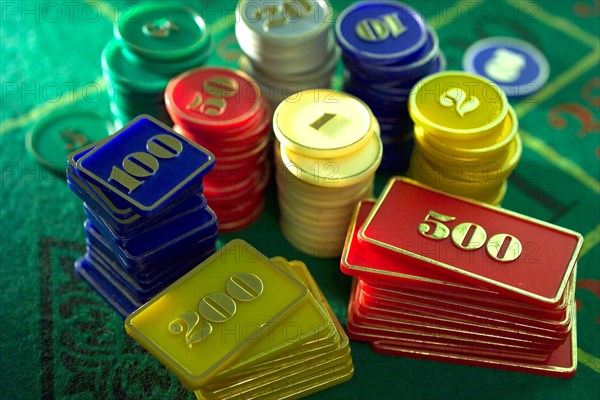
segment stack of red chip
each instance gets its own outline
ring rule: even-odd
[[[271,111],[255,81],[242,72],[225,68],[198,68],[187,72],[172,79],[165,92],[165,99],[168,112],[175,124],[174,130],[213,152],[216,158],[215,168],[204,178],[204,194],[211,208],[219,218],[219,232],[231,232],[245,228],[258,219],[264,207],[264,192],[269,179],[269,169],[266,164],[269,148],[271,121]]]
[[[583,242],[580,234],[498,208],[444,194],[405,178],[393,178],[377,202],[365,201],[359,203],[349,230],[341,262],[342,272],[355,277],[349,305],[347,331],[351,339],[371,342],[372,349],[381,353],[565,377],[571,377],[576,371],[577,357],[574,291],[577,257]]]

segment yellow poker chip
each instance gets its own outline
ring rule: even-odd
[[[499,87],[489,80],[470,73],[455,71],[450,71],[433,74],[419,81],[410,93],[408,105],[409,112],[416,125],[421,125],[427,131],[438,136],[455,140],[467,140],[478,139],[502,130],[502,123],[505,119],[508,112],[508,102],[505,94]]]
[[[279,323],[269,328],[268,335],[264,335],[262,339],[256,341],[233,366],[221,374],[226,377],[234,376],[234,374],[242,374],[248,367],[256,364],[261,361],[270,360],[279,355],[283,355],[301,346],[322,336],[326,336],[325,331],[329,332],[333,327],[327,313],[311,294],[307,293],[306,305],[299,307],[292,311],[290,315]],[[293,335],[291,332],[290,325],[295,329]],[[289,267],[282,266],[290,272]]]
[[[349,94],[328,89],[315,89],[300,92],[283,101],[276,109],[273,119],[273,130],[278,140],[288,149],[302,155],[318,158],[332,158],[344,156],[357,150],[364,146],[374,132],[379,132],[379,126],[370,109],[364,102]]]
[[[410,165],[407,176],[433,188],[435,188],[451,194],[477,199],[486,199],[495,198],[495,194],[498,193],[505,181],[500,179],[487,180],[476,182],[461,181],[450,177],[434,165],[421,154],[419,150],[414,151],[410,161]]]
[[[279,187],[287,193],[292,192],[302,199],[311,204],[317,202],[316,206],[327,207],[335,204],[338,200],[342,201],[349,198],[356,197],[357,194],[365,190],[364,186],[368,183],[372,186],[372,176],[367,176],[364,181],[361,181],[349,186],[338,187],[332,186],[325,187],[316,185],[312,182],[305,181],[295,174],[298,171],[293,164],[288,169],[285,165],[281,157],[281,146],[277,140],[274,147],[274,159],[276,167],[276,176]]]
[[[500,206],[501,202],[503,201],[506,194],[508,185],[507,181],[504,181],[504,183],[501,188],[496,194],[496,196],[492,199],[488,201],[485,201],[488,203],[496,206]]]
[[[264,336],[267,328],[284,320],[292,310],[305,304],[307,288],[286,271],[271,262],[263,255],[244,241],[233,240],[151,300],[127,317],[125,324],[126,332],[177,375],[187,389],[195,389],[204,385],[214,376],[238,359],[245,349]],[[238,332],[238,335],[229,335],[224,332]],[[235,330],[244,327],[241,332]]]
[[[498,154],[496,158],[492,159],[478,158],[462,158],[452,156],[440,151],[429,145],[427,140],[425,139],[426,135],[421,127],[414,127],[415,138],[420,148],[421,155],[439,172],[450,179],[468,182],[485,182],[502,180],[507,178],[514,169],[518,163],[522,154],[522,142],[519,134],[515,135],[503,153]]]
[[[354,205],[359,200],[340,207],[336,209],[317,210],[316,207],[307,207],[303,204],[299,204],[296,199],[287,196],[279,191],[278,195],[279,207],[282,216],[288,216],[300,225],[306,226],[307,229],[320,230],[323,232],[332,232],[345,231],[346,227],[344,221],[348,220],[351,216]]]
[[[237,377],[245,377],[273,369],[273,366],[284,362],[296,362],[306,357],[309,351],[318,351],[320,355],[335,348],[341,339],[338,330],[338,323],[319,291],[313,287],[312,281],[307,277],[306,266],[300,261],[289,261],[283,257],[278,256],[270,259],[271,262],[285,269],[306,285],[310,292],[307,298],[307,305],[296,310],[281,324],[276,324],[269,333],[269,340],[261,341],[242,356],[240,360],[234,365],[222,373],[202,389],[212,390],[225,387]],[[286,336],[288,342],[296,343],[303,333],[310,333],[309,340],[302,342],[300,346],[292,346],[281,348],[273,343],[277,337]],[[308,328],[304,327],[295,320],[300,313],[304,315],[302,321],[311,323]],[[263,353],[260,352],[260,345],[264,348],[268,343],[269,349]],[[252,352],[262,355],[260,357],[251,356]],[[294,332],[291,331],[290,325],[294,325]]]
[[[309,212],[335,212],[341,208],[349,205],[353,207],[355,203],[359,199],[370,196],[372,192],[373,186],[372,182],[365,183],[353,188],[353,192],[327,193],[310,193],[298,191],[291,186],[284,182],[280,174],[276,174],[276,182],[278,186],[278,192],[287,199],[293,200],[295,207],[305,209]]]
[[[360,149],[342,157],[315,158],[291,151],[282,144],[280,148],[282,162],[289,171],[302,180],[317,186],[330,187],[345,187],[363,181],[368,177],[374,174],[381,162],[383,148],[381,140],[378,135],[372,134],[366,144]]]
[[[497,134],[492,134],[476,139],[466,141],[462,140],[453,140],[449,138],[443,138],[424,131],[423,138],[425,142],[441,152],[458,157],[476,157],[479,159],[490,159],[502,156],[498,155],[506,150],[507,146],[512,142],[517,134],[519,125],[517,117],[513,108],[509,104],[507,116],[502,123],[501,131]]]
[[[338,244],[344,240],[347,233],[347,227],[351,218],[351,210],[349,217],[344,219],[348,221],[347,223],[342,223],[337,226],[331,227],[323,227],[307,224],[305,219],[287,211],[281,213],[282,220],[285,220],[289,228],[294,231],[297,236],[301,236],[306,240],[312,240],[322,242],[334,242]]]
[[[314,317],[305,319],[311,324],[308,330],[312,335],[312,340],[284,353],[277,352],[267,353],[265,358],[258,363],[244,363],[248,357],[247,352],[235,366],[219,375],[216,380],[212,381],[197,392],[198,398],[206,399],[215,398],[251,398],[260,397],[259,393],[274,398],[281,398],[276,394],[281,390],[286,390],[304,381],[304,374],[311,374],[312,367],[318,365],[327,368],[330,364],[332,370],[341,356],[345,357],[346,363],[351,361],[348,345],[348,340],[339,323],[308,272],[304,263],[297,261],[289,261],[282,257],[273,257],[270,261],[291,273],[309,289],[308,302],[303,311],[308,317],[308,312],[312,312]],[[289,340],[293,340],[302,326],[293,323],[293,314],[284,323],[273,328],[280,329],[289,336]],[[311,311],[309,306],[313,307],[317,312]],[[251,348],[249,352],[257,350]]]
[[[323,258],[335,258],[341,255],[343,248],[343,241],[340,243],[333,241],[320,241],[313,239],[306,239],[290,228],[289,223],[284,219],[280,219],[280,227],[283,234],[287,241],[294,247],[303,253],[308,254],[314,257]]]
[[[345,205],[339,209],[319,209],[299,203],[294,199],[280,192],[278,193],[279,207],[282,214],[293,214],[296,218],[300,218],[310,226],[319,227],[330,227],[332,228],[341,226],[340,222],[346,220],[352,207],[352,204]],[[358,199],[354,203],[359,201]]]
[[[293,225],[296,231],[305,233],[316,239],[331,238],[342,239],[340,238],[346,235],[347,227],[343,224],[336,223],[336,219],[325,220],[317,224],[306,224],[307,218],[282,207],[281,212],[282,218],[285,218],[292,225]],[[343,219],[347,220],[348,216]],[[349,211],[350,217],[351,215],[351,211]]]
[[[354,198],[364,191],[372,179],[372,176],[366,178],[366,180],[346,187],[325,187],[313,185],[302,180],[293,175],[285,166],[281,165],[277,162],[276,180],[279,188],[287,194],[294,195],[300,199],[300,201],[317,206],[328,208],[334,207],[344,203],[349,199]]]

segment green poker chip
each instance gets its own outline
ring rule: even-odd
[[[207,42],[206,49],[202,49],[190,57],[185,59],[166,62],[148,59],[141,57],[137,54],[130,51],[125,47],[123,47],[123,54],[127,60],[133,64],[153,73],[160,74],[171,77],[178,75],[188,70],[202,66],[207,61],[211,54],[212,46],[212,42],[211,40]]]
[[[113,132],[113,128],[110,122],[103,116],[93,111],[73,109],[68,109],[51,113],[36,123],[26,136],[26,147],[29,152],[39,163],[52,172],[64,178],[68,156],[73,152],[89,144],[104,138]]]
[[[206,51],[210,44],[211,39],[204,20],[193,10],[182,5],[165,2],[160,4],[154,3],[140,4],[135,12],[128,13],[114,26],[114,35],[127,50],[145,59],[170,62],[185,59]]]
[[[150,93],[158,95],[164,91],[171,77],[144,69],[138,65],[132,63],[126,59],[123,53],[123,49],[118,41],[112,40],[105,47],[101,56],[101,60],[103,72],[111,83],[120,86],[121,88],[130,87],[131,91],[140,94],[145,94]]]

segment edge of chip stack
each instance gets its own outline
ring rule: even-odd
[[[275,1],[259,1],[241,0],[236,9],[236,18],[235,33],[243,54],[239,62],[240,68],[258,82],[264,94],[268,99],[273,109],[282,101],[295,93],[314,88],[329,88],[338,63],[340,52],[336,45],[329,23],[333,10],[327,0]]]
[[[342,50],[342,58],[345,68],[344,91],[353,94],[367,103],[380,123],[384,152],[380,169],[384,171],[401,171],[407,168],[413,145],[412,122],[408,115],[407,106],[409,93],[417,81],[429,74],[445,70],[446,60],[439,47],[439,39],[434,29],[426,24],[422,16],[408,5],[393,1],[359,1],[344,9],[338,18],[335,28],[335,37]]]
[[[164,92],[170,79],[181,72],[200,66],[209,58],[213,47],[212,38],[201,16],[192,9],[183,5],[166,3],[143,3],[121,17],[114,25],[114,37],[104,48],[101,58],[103,76],[107,83],[111,110],[117,127],[121,127],[140,114],[148,114],[167,124],[171,124],[164,102]]]
[[[176,374],[185,388],[193,391],[198,399],[251,398],[298,398],[323,390],[351,379],[354,372],[348,337],[304,263],[279,257],[268,258],[242,240],[233,240],[213,255],[128,317],[124,323],[127,333],[169,369]]]
[[[539,220],[470,200],[448,195],[406,178],[394,177],[388,183],[379,199],[360,201],[353,217],[340,263],[342,272],[354,278],[348,309],[347,333],[351,339],[369,342],[373,351],[384,354],[524,372],[568,378],[575,374],[577,367],[577,343],[575,290],[578,255],[584,241],[580,234]]]
[[[183,136],[212,151],[216,157],[215,167],[204,179],[204,192],[209,204],[219,218],[219,232],[238,231],[252,224],[261,216],[265,203],[265,192],[270,176],[267,160],[270,147],[271,111],[257,83],[243,72],[221,67],[203,67],[186,72],[174,78],[169,84],[165,93],[165,99],[168,112],[175,123],[174,130]]]
[[[409,112],[414,121],[415,147],[407,175],[430,186],[455,195],[465,196],[480,201],[499,206],[506,195],[508,177],[517,166],[522,154],[522,142],[518,130],[518,119],[501,88],[485,78],[466,72],[449,71],[431,75],[417,83],[409,101]]]
[[[217,217],[207,205],[202,193],[202,178],[214,165],[214,156],[203,148],[181,137],[150,116],[140,116],[112,136],[91,144],[71,154],[66,174],[69,188],[84,201],[87,253],[75,263],[75,271],[97,291],[121,316],[125,317],[214,252],[217,238]]]
[[[301,92],[291,101],[286,100],[279,105],[273,116],[273,129],[276,137],[275,154],[276,178],[281,230],[288,241],[302,252],[318,257],[338,257],[341,253],[347,228],[355,203],[372,195],[375,172],[380,164],[383,150],[378,123],[367,105],[352,95],[327,89],[315,89]]]

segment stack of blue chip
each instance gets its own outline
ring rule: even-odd
[[[342,59],[346,68],[344,90],[360,98],[368,104],[379,121],[384,149],[380,170],[396,172],[407,168],[413,145],[413,125],[408,113],[407,104],[410,91],[419,80],[428,75],[445,69],[446,61],[439,47],[439,42],[436,32],[425,23],[421,15],[403,3],[391,1],[360,1],[345,9],[338,18],[335,31],[336,39],[342,50]]]
[[[139,116],[116,134],[89,145],[71,154],[66,174],[69,186],[84,202],[87,253],[75,263],[75,271],[98,292],[124,317],[142,305],[214,252],[217,238],[217,217],[207,205],[202,193],[204,175],[214,166],[214,157],[209,151],[177,134],[161,123],[149,116]]]

